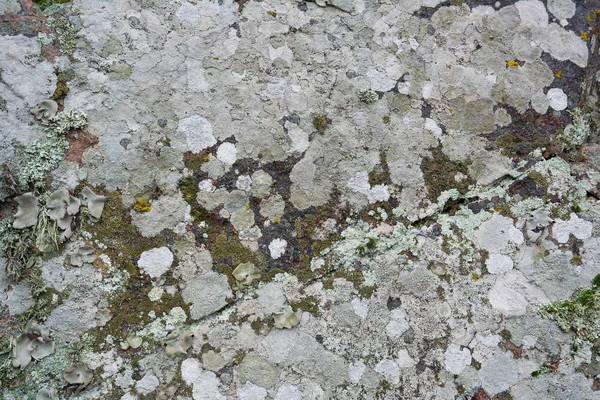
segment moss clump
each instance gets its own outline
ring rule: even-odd
[[[210,157],[209,156],[210,152],[207,148],[201,152],[197,154],[191,153],[193,152],[188,152],[184,153],[184,166],[190,170],[199,171],[202,165],[203,164],[209,161]]]
[[[133,207],[134,210],[139,213],[143,213],[148,212],[152,210],[152,206],[150,203],[145,200],[140,198],[136,202]]]
[[[314,116],[313,121],[313,126],[319,134],[324,134],[326,130],[331,123],[333,121],[325,114],[318,114]]]
[[[578,348],[585,342],[593,343],[600,335],[600,286],[596,285],[600,280],[597,275],[594,279],[592,288],[581,288],[577,289],[570,299],[556,302],[544,305],[539,308],[539,314],[543,317],[555,321],[560,328],[566,332],[572,332],[574,335],[574,347]]]
[[[219,263],[214,267],[214,271],[216,272],[227,276],[228,284],[233,288],[237,287],[237,283],[235,277],[233,276],[233,272],[234,268],[231,266],[223,263]]]
[[[68,3],[72,0],[33,0],[33,2],[39,6],[42,11],[51,6],[57,4],[63,4]]]
[[[432,156],[423,158],[421,165],[429,200],[436,202],[440,194],[445,191],[451,189],[456,189],[462,194],[466,193],[473,181],[468,175],[468,167],[471,163],[470,161],[462,162],[456,162],[449,159],[442,151],[441,146],[432,150]],[[457,174],[465,176],[463,179],[457,179]]]
[[[370,185],[374,186],[382,184],[390,184],[391,182],[390,176],[389,167],[387,163],[387,156],[385,152],[381,150],[380,155],[380,163],[374,167],[372,171],[368,175],[368,180]]]
[[[500,337],[504,340],[510,340],[512,339],[512,335],[511,332],[506,329],[503,329],[503,330],[499,332]]]
[[[162,236],[147,238],[140,235],[136,227],[132,224],[129,209],[124,206],[120,193],[116,191],[109,191],[103,194],[107,197],[101,219],[98,223],[82,222],[82,229],[92,234],[93,238],[97,240],[106,246],[105,252],[115,264],[128,273],[132,277],[139,276],[137,262],[142,252],[166,245],[166,239]],[[152,310],[157,312],[169,310],[149,301],[148,292],[153,288],[149,278],[139,278],[125,283],[126,288],[124,292],[116,294],[111,300],[109,308],[113,313],[113,317],[103,328],[98,328],[97,343],[101,343],[103,338],[107,333],[117,337],[121,336],[123,332],[127,332],[149,322],[148,312]],[[172,304],[183,305],[183,301],[178,299],[165,297],[169,301],[165,304]],[[102,336],[99,332],[105,332]]]
[[[166,245],[166,239],[162,236],[156,236],[151,238],[147,238],[140,235],[136,228],[132,223],[129,211],[123,204],[121,196],[118,191],[109,191],[104,194],[106,198],[103,214],[99,223],[92,223],[84,221],[82,225],[83,229],[91,233],[95,239],[107,246],[107,250],[111,260],[127,270],[133,276],[137,275],[137,269],[136,264],[139,257],[144,251]]]
[[[252,321],[250,325],[254,331],[257,335],[264,334],[268,333],[273,327],[274,325],[274,321],[272,317],[268,317],[264,319],[256,319]]]
[[[308,296],[296,302],[290,302],[290,306],[295,310],[299,310],[306,311],[316,316],[320,315],[319,307],[317,299],[311,296]]]
[[[236,234],[229,235],[224,232],[216,237],[212,253],[213,260],[227,265],[236,266],[242,263],[247,262],[253,263],[256,267],[263,271],[266,266],[266,261],[262,253],[254,252],[240,244]]]
[[[55,90],[51,98],[55,101],[60,101],[62,100],[66,97],[70,90],[67,84],[67,82],[64,76],[60,75],[57,76],[57,81]]]
[[[198,186],[198,180],[192,176],[189,176],[181,179],[178,183],[179,189],[182,193],[184,200],[190,205],[191,209],[190,215],[191,215],[195,223],[199,223],[203,221],[212,223],[208,225],[217,229],[220,224],[221,219],[215,214],[202,207],[197,200]]]
[[[344,268],[340,268],[332,273],[328,274],[322,281],[324,289],[329,290],[333,289],[333,283],[336,278],[343,278],[353,284],[354,288],[361,298],[368,299],[372,297],[375,290],[377,289],[377,285],[364,285],[364,279],[362,271],[357,270],[349,271]]]

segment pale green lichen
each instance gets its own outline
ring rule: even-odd
[[[461,207],[454,215],[442,214],[439,215],[437,221],[442,226],[442,234],[451,238],[457,238],[452,228],[455,227],[460,231],[463,238],[473,240],[475,230],[485,221],[492,217],[493,214],[486,211],[481,211],[476,214],[467,207]]]
[[[20,279],[28,266],[32,253],[31,249],[33,240],[33,229],[29,228],[18,230],[13,228],[10,219],[6,219],[0,222],[0,251],[7,260],[5,266],[6,274],[9,279],[16,281]]]
[[[582,113],[580,109],[576,109],[570,113],[573,119],[572,118],[572,123],[567,125],[564,130],[557,135],[557,138],[563,142],[569,150],[570,149],[575,148],[584,144],[587,142],[591,133],[591,128],[587,116]]]
[[[71,130],[83,128],[87,122],[87,118],[85,114],[76,110],[70,110],[68,111],[59,113],[50,120],[50,125],[44,130],[47,137],[43,140],[36,140],[29,144],[24,150],[23,163],[19,171],[19,183],[22,189],[25,190],[32,186],[39,190],[45,184],[45,177],[47,173],[55,168],[64,157],[64,153],[68,146],[66,136]]]
[[[560,328],[566,332],[572,332],[574,335],[574,348],[576,349],[582,346],[587,342],[592,343],[600,337],[600,274],[594,278],[593,284],[591,288],[581,288],[577,289],[570,299],[551,303],[540,306],[538,312],[543,317],[555,321]]]
[[[374,91],[372,90],[367,90],[359,92],[358,97],[360,101],[368,104],[377,101],[379,98],[378,94]]]
[[[54,29],[56,37],[59,40],[61,53],[72,57],[76,49],[76,44],[78,36],[78,30],[69,20],[69,19],[63,16],[50,16],[47,21],[49,26],[50,26]]]

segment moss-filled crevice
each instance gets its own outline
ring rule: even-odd
[[[421,164],[421,169],[425,181],[425,185],[428,193],[428,197],[432,202],[436,202],[440,194],[447,190],[456,189],[462,194],[467,193],[469,186],[474,182],[468,173],[468,168],[471,163],[470,161],[459,162],[450,160],[448,156],[444,154],[441,147],[433,148],[431,157],[424,157]]]

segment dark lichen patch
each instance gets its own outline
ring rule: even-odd
[[[432,150],[432,156],[423,158],[421,165],[429,200],[436,202],[440,194],[445,191],[455,188],[462,194],[467,193],[469,186],[474,182],[468,174],[468,168],[471,163],[470,161],[460,162],[450,160],[443,152],[441,146]]]
[[[523,198],[535,197],[542,198],[547,194],[548,183],[545,180],[542,175],[536,172],[531,172],[529,176],[525,176],[525,177],[512,183],[509,188],[509,192],[512,196],[519,195]]]
[[[354,270],[350,271],[344,268],[340,268],[336,270],[328,272],[325,276],[321,277],[321,281],[324,289],[329,290],[334,289],[334,280],[338,278],[342,278],[352,283],[357,294],[364,299],[370,299],[373,295],[378,286],[374,285],[364,285],[364,277],[362,271],[358,270]]]
[[[494,140],[497,147],[501,149],[502,154],[517,159],[523,159],[528,157],[530,153],[536,149],[541,149],[543,158],[549,158],[562,152],[562,144],[554,139],[556,136],[570,120],[567,114],[558,116],[553,113],[548,113],[544,115],[536,115],[533,111],[529,111],[523,114],[519,114],[508,106],[508,110],[514,122],[506,128],[501,128],[487,137]]]

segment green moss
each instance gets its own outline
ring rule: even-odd
[[[184,153],[184,166],[190,170],[199,171],[203,164],[209,161],[209,156],[210,152],[209,149],[206,149],[201,152],[197,154],[191,153],[193,152],[188,152]]]
[[[380,155],[380,160],[379,164],[374,167],[372,171],[368,175],[368,180],[370,185],[374,186],[382,184],[390,184],[391,182],[389,167],[387,163],[387,156],[385,152],[381,150]]]
[[[251,326],[254,331],[257,335],[263,334],[267,334],[273,327],[274,325],[274,321],[272,317],[268,317],[264,319],[255,319],[255,320],[251,322]]]
[[[236,281],[232,274],[234,269],[232,266],[223,263],[219,263],[214,267],[214,271],[227,276],[228,284],[232,287],[236,287],[237,285]]]
[[[313,117],[313,126],[318,133],[323,134],[324,134],[329,125],[331,124],[332,120],[325,114],[318,114]]]
[[[197,200],[198,186],[198,180],[192,176],[189,176],[181,179],[178,183],[179,190],[181,191],[184,199],[190,206],[191,210],[190,214],[196,224],[203,222],[203,221],[209,224],[209,229],[219,229],[220,223],[220,219],[213,213],[201,206]]]
[[[67,82],[64,76],[59,74],[57,76],[56,88],[52,96],[52,99],[58,102],[62,100],[66,97],[70,90],[67,84]]]
[[[271,282],[277,274],[284,273],[286,272],[278,268],[274,268],[270,270],[265,274],[264,273],[260,280],[266,283]]]
[[[51,6],[57,4],[63,4],[68,3],[72,0],[33,0],[33,2],[39,6],[42,11]]]
[[[142,252],[158,247],[166,246],[166,239],[162,236],[157,236],[150,238],[146,238],[139,234],[136,227],[132,224],[129,210],[123,205],[121,195],[118,191],[108,191],[103,195],[107,196],[102,216],[99,223],[92,223],[84,220],[81,227],[92,234],[93,238],[106,245],[111,259],[123,268],[127,269],[132,276],[136,276],[138,271],[135,265]]]
[[[592,285],[595,290],[599,290],[600,288],[600,274],[598,274],[593,278],[592,283]]]
[[[499,334],[503,340],[511,340],[512,338],[512,334],[507,329],[503,329],[503,330],[499,332]]]
[[[421,165],[421,170],[423,173],[426,188],[428,193],[428,197],[432,202],[436,202],[440,194],[445,191],[451,189],[456,189],[462,194],[467,193],[469,185],[474,181],[468,176],[468,167],[471,163],[470,161],[462,162],[456,162],[449,159],[442,151],[441,146],[432,150],[432,156],[423,158]],[[457,181],[456,174],[461,174],[467,177]]]
[[[444,301],[445,301],[446,295],[445,297],[445,292],[444,288],[440,285],[438,285],[436,289],[437,297],[438,295],[439,300]]]
[[[299,310],[306,311],[316,316],[320,315],[319,307],[317,299],[311,296],[308,296],[296,302],[290,302],[290,306],[295,310]]]
[[[217,236],[211,254],[214,261],[226,264],[234,267],[242,263],[248,262],[252,263],[259,269],[264,270],[266,266],[266,261],[263,255],[258,252],[254,252],[240,244],[237,235],[235,234],[228,235],[227,233],[223,233]]]
[[[387,391],[391,390],[391,384],[386,380],[380,380],[380,381],[379,385],[375,394],[375,398],[378,399],[384,398]]]

